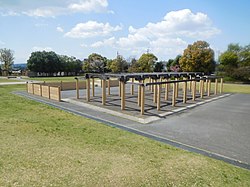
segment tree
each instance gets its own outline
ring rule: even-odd
[[[164,69],[164,62],[160,61],[161,62],[156,62],[154,69],[154,72],[162,72]]]
[[[219,69],[222,73],[224,75],[232,78],[236,80],[245,81],[250,81],[250,45],[243,47],[238,44],[229,44],[227,50],[220,55],[219,58],[220,66],[219,64]]]
[[[61,55],[59,56],[60,64],[60,68],[61,66],[60,70],[61,72],[65,72],[68,76],[70,72],[71,76],[72,74],[76,75],[80,72],[82,68],[82,64],[81,60],[77,59],[74,57],[69,57],[65,55]]]
[[[131,58],[128,69],[128,72],[131,73],[140,72],[140,68],[138,63],[136,59],[135,58]]]
[[[210,48],[208,43],[204,41],[196,41],[198,42],[194,42],[192,45],[188,45],[188,46],[184,51],[183,55],[180,59],[179,63],[182,70],[188,72],[203,72],[207,74],[214,72],[215,68],[214,51]]]
[[[29,70],[40,73],[45,73],[45,74],[50,76],[54,73],[60,72],[61,68],[60,65],[60,61],[58,56],[55,52],[49,51],[51,52],[42,51],[43,52],[39,51],[36,52],[32,52],[30,57],[27,62],[27,66]]]
[[[128,64],[126,60],[120,55],[118,55],[116,59],[112,60],[109,64],[109,68],[113,73],[117,73],[126,72],[128,69]]]
[[[146,54],[142,54],[142,55],[137,62],[139,66],[139,71],[142,72],[152,72],[154,71],[154,67],[156,62],[158,59],[154,54],[150,53],[144,53]]]
[[[102,55],[95,53],[93,53],[88,56],[88,59],[84,60],[83,70],[86,72],[93,72],[104,73],[106,69],[107,61],[106,57],[100,56]]]
[[[5,49],[0,49],[0,60],[3,64],[0,65],[2,66],[1,69],[5,71],[9,74],[9,73],[12,69],[12,65],[14,64],[14,52],[12,50],[4,48]]]

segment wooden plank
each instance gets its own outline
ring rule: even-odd
[[[49,93],[49,86],[43,85],[42,86],[42,97],[49,98],[50,98]]]

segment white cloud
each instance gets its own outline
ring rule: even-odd
[[[64,30],[62,27],[59,26],[55,29],[59,32],[62,32],[63,34]]]
[[[121,30],[123,28],[120,26],[116,26],[114,27],[112,26],[108,23],[101,23],[94,21],[90,21],[83,23],[79,23],[73,28],[68,32],[64,35],[67,37],[76,38],[87,38],[99,36],[105,36],[117,31]]]
[[[186,48],[188,43],[187,41],[204,40],[219,34],[220,30],[213,26],[212,22],[206,14],[200,12],[196,13],[191,12],[191,10],[187,9],[177,11],[173,11],[166,14],[162,21],[154,23],[149,23],[144,26],[146,27],[139,28],[137,29],[132,26],[128,28],[129,33],[127,37],[122,37],[117,41],[118,47],[124,50],[128,50],[136,52],[145,52],[148,48],[157,55],[162,56],[174,56],[180,54]]]
[[[50,52],[48,51],[52,51],[54,50],[50,47],[46,47],[34,46],[32,49],[33,52],[38,51],[45,51]]]
[[[110,37],[112,38],[104,39],[103,41],[99,41],[92,44],[91,45],[92,48],[98,48],[106,46],[107,48],[107,46],[111,47],[115,47],[115,43],[116,43],[115,37]]]
[[[102,12],[107,10],[108,5],[108,1],[106,0],[82,0],[76,3],[73,3],[68,6],[68,9],[73,11],[76,12]]]
[[[98,13],[102,12],[107,13],[113,13],[113,11],[112,10],[108,10],[108,0],[54,0],[32,1],[32,2],[25,0],[19,0],[19,1],[15,3],[11,3],[7,1],[4,1],[0,0],[0,15],[3,16],[11,16],[26,15],[32,17],[55,17],[60,15],[64,15],[76,13],[87,13],[94,12]]]

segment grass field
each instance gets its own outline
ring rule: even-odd
[[[70,76],[68,77],[36,77],[32,78],[34,77],[29,78],[25,78],[25,80],[29,80],[40,81],[52,82],[63,81],[72,82],[70,81],[75,81],[75,76]]]
[[[15,79],[10,79],[4,78],[0,78],[0,83],[13,82],[19,82],[21,80]]]
[[[232,165],[200,155],[181,150],[128,132],[106,126],[100,123],[58,110],[43,104],[38,103],[9,93],[14,90],[24,89],[24,86],[18,85],[14,86],[0,86],[0,182],[0,186],[250,186],[250,171],[232,166]]]

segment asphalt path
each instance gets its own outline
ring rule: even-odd
[[[183,112],[175,114],[149,124],[142,124],[95,110],[70,103],[64,102],[58,102],[25,93],[24,91],[15,93],[29,98],[81,116],[90,118],[104,123],[108,125],[113,126],[138,134],[166,143],[186,150],[191,151],[225,161],[240,167],[250,169],[250,94],[233,94],[227,97],[198,106],[189,110],[184,110]]]

